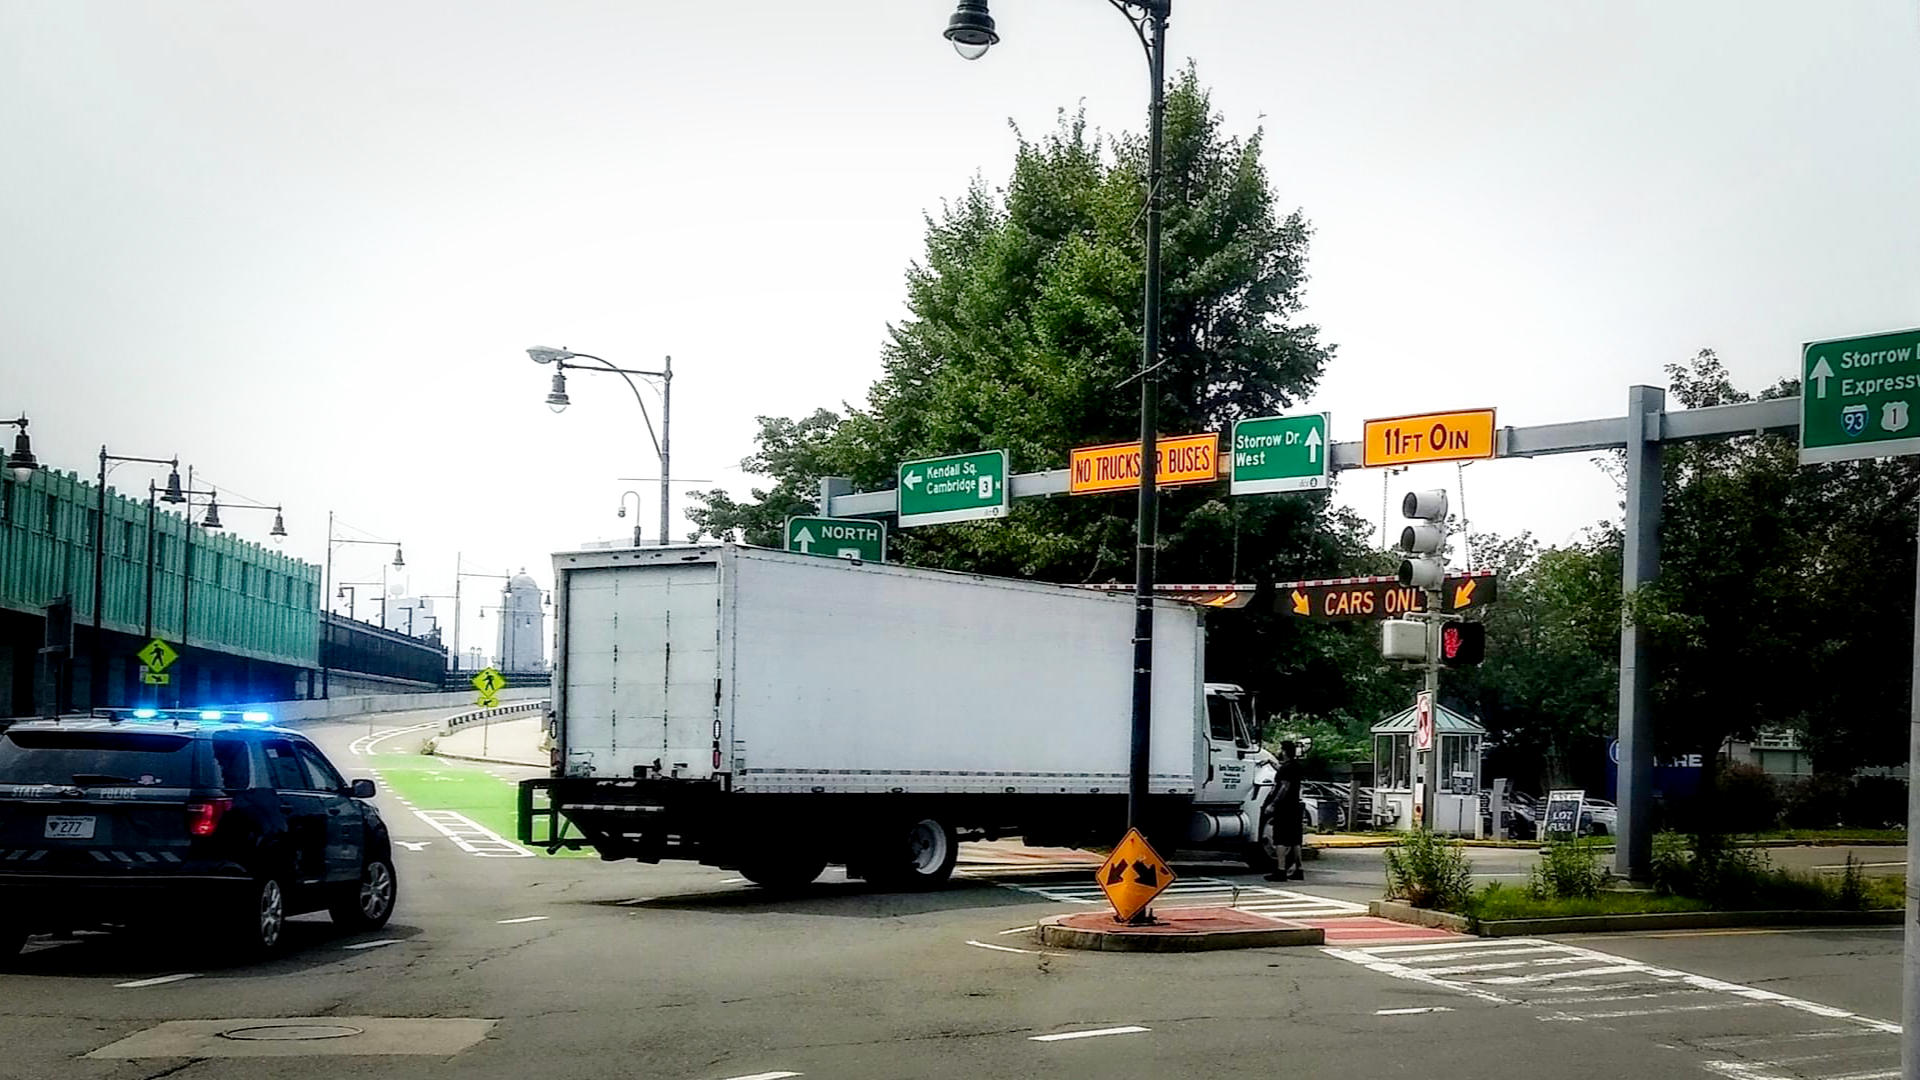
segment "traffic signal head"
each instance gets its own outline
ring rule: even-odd
[[[1444,522],[1448,512],[1448,499],[1445,489],[1430,489],[1407,492],[1403,499],[1402,510],[1403,517],[1422,519],[1432,522]]]
[[[1441,628],[1440,657],[1442,665],[1450,667],[1465,667],[1479,664],[1483,661],[1485,653],[1486,627],[1484,623],[1474,622],[1448,622]]]
[[[1438,557],[1417,557],[1401,561],[1396,577],[1400,586],[1424,589],[1438,589],[1443,586],[1445,574],[1445,563]]]

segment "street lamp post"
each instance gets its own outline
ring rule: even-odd
[[[145,568],[145,599],[143,625],[143,638],[150,640],[154,637],[154,612],[157,542],[157,502],[162,501],[172,504],[179,504],[186,501],[183,489],[180,484],[176,467],[170,474],[166,490],[162,493],[153,481],[149,480]]]
[[[320,629],[322,637],[318,650],[322,679],[321,698],[330,699],[330,667],[327,662],[327,650],[332,642],[328,617],[331,610],[331,601],[325,598],[332,596],[331,566],[334,547],[344,544],[354,545],[393,546],[394,556],[391,565],[396,568],[405,568],[402,544],[398,541],[370,540],[334,537],[335,514],[329,510],[327,544],[320,616]]]
[[[190,467],[187,486],[179,492],[185,507],[187,527],[184,531],[182,562],[182,586],[180,640],[183,652],[190,639],[190,586],[193,569],[192,547],[193,499],[202,496],[206,497],[205,511],[199,525],[211,532],[225,527],[219,516],[221,508],[216,490],[194,490],[193,485],[193,471]],[[271,510],[276,514],[269,534],[278,542],[287,535],[281,505],[229,501],[227,510]],[[176,683],[174,692],[176,703],[181,699],[181,689]]]
[[[459,652],[460,628],[462,611],[461,602],[462,580],[467,577],[487,578],[507,582],[511,581],[511,575],[464,571],[462,567],[462,553],[456,553],[456,578],[454,598],[455,604],[453,642],[455,658],[454,670],[461,670],[461,658]]]
[[[1128,828],[1140,828],[1149,787],[1156,526],[1157,423],[1159,348],[1162,155],[1165,104],[1164,100],[1165,38],[1172,0],[1108,0],[1130,21],[1146,52],[1150,76],[1150,127],[1146,197],[1146,242],[1141,367],[1135,377],[1141,382],[1140,437],[1142,455],[1138,493],[1132,717],[1129,765]],[[964,59],[976,60],[1000,40],[986,0],[960,0],[944,34]]]
[[[107,479],[111,467],[126,463],[140,463],[170,466],[167,492],[170,502],[177,501],[181,491],[177,457],[166,459],[110,454],[104,443],[99,450],[93,542],[93,593],[91,623],[92,628],[90,652],[90,703],[94,706],[104,705],[107,688],[106,657],[103,638],[104,584]],[[148,528],[147,602],[148,608],[147,623],[151,623],[152,533],[155,515],[153,506],[154,486],[150,481]]]
[[[671,481],[670,466],[670,433],[672,365],[670,356],[665,357],[663,369],[659,371],[619,368],[603,358],[562,348],[532,347],[526,350],[535,363],[556,365],[547,402],[555,413],[562,411],[571,403],[566,388],[565,372],[569,369],[598,373],[617,373],[628,384],[640,406],[649,436],[660,462],[660,506],[659,545],[667,545],[670,538],[669,494]],[[663,419],[657,439],[642,395],[630,376],[635,375],[660,380]],[[601,366],[595,367],[568,362],[576,359],[593,361]]]

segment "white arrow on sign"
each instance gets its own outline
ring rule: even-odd
[[[1319,449],[1323,442],[1319,432],[1318,428],[1311,428],[1306,440],[1306,445],[1308,449],[1310,463],[1318,463]]]
[[[1826,357],[1822,356],[1816,363],[1808,378],[1816,383],[1816,397],[1823,400],[1827,395],[1827,380],[1834,376],[1834,373],[1829,365]]]
[[[903,481],[910,490],[915,490],[920,483],[922,479],[921,475],[914,471],[909,471],[904,478]]]
[[[802,553],[810,553],[810,548],[815,538],[808,527],[804,526],[794,534],[794,543]]]

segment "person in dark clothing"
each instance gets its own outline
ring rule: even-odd
[[[1273,787],[1262,809],[1262,831],[1270,829],[1280,865],[1265,877],[1270,881],[1303,880],[1301,849],[1303,842],[1302,767],[1297,757],[1297,747],[1293,741],[1281,743],[1281,753]]]

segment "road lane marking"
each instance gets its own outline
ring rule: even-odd
[[[510,925],[527,923],[546,920],[551,917],[545,916],[528,916],[509,919],[498,920],[496,924],[503,925]]]
[[[1900,861],[1870,862],[1854,862],[1850,865],[1856,868],[1881,868],[1904,867],[1907,863],[1903,860]],[[1811,868],[1817,870],[1844,870],[1850,864],[1817,864]]]
[[[1144,1033],[1151,1029],[1140,1026],[1123,1026],[1108,1028],[1059,1033],[1047,1035],[1029,1037],[1029,1041],[1052,1042],[1123,1034]]]
[[[728,1078],[726,1080],[786,1080],[804,1075],[803,1073],[790,1071],[773,1071]]]
[[[1058,954],[1034,950],[1030,950],[987,943],[969,939],[966,944],[972,946],[994,951],[1028,955],[1035,955],[1054,956]]]
[[[1279,920],[1313,917],[1363,915],[1368,912],[1365,905],[1260,885],[1209,877],[1179,880],[1156,898],[1156,909],[1199,906],[1220,906],[1224,900],[1239,910]],[[1107,900],[1097,884],[1058,884],[1030,885],[996,881],[1000,887],[1040,896],[1055,902],[1094,906],[1107,904]]]
[[[1027,932],[1037,929],[1036,925],[1029,925],[1003,930],[996,933],[1001,936]]]
[[[373,755],[372,747],[378,743],[397,736],[442,726],[442,721],[433,721],[402,728],[388,729],[355,739],[349,746],[350,753],[356,755]]]
[[[410,807],[415,816],[445,836],[466,853],[480,857],[508,858],[535,857],[535,853],[508,840],[458,812],[447,810],[421,810]]]
[[[381,939],[377,940],[357,943],[341,946],[347,950],[360,950],[376,948],[400,943],[398,939]]]
[[[1451,979],[1440,977],[1451,969],[1431,965],[1433,960],[1457,958],[1461,942],[1438,946],[1414,945],[1326,948],[1322,952],[1397,978],[1437,985],[1482,999],[1547,1008],[1567,1002],[1567,994],[1613,989],[1676,990],[1684,987],[1744,999],[1742,1003],[1767,1003],[1826,1018],[1842,1020],[1867,1030],[1895,1034],[1901,1030],[1898,1024],[1775,992],[1651,964],[1574,945],[1534,939],[1504,939],[1513,947],[1534,947],[1592,966],[1570,970],[1520,975],[1454,974]],[[1718,1004],[1588,1013],[1557,1009],[1543,1020],[1572,1021],[1738,1007],[1742,1006]],[[1607,975],[1634,975],[1638,980],[1588,986],[1548,985],[1564,980]],[[1497,986],[1506,997],[1493,996],[1488,988]]]
[[[394,842],[410,851],[416,852],[421,850],[430,844],[430,841],[413,842],[402,840],[395,840]]]
[[[1376,1010],[1375,1015],[1382,1016],[1394,1016],[1449,1012],[1454,1011],[1451,1007],[1443,1006],[1429,1006],[1423,1007],[1396,1008]]]
[[[116,988],[142,988],[173,983],[200,977],[197,973],[183,973],[125,982],[114,984]]]

